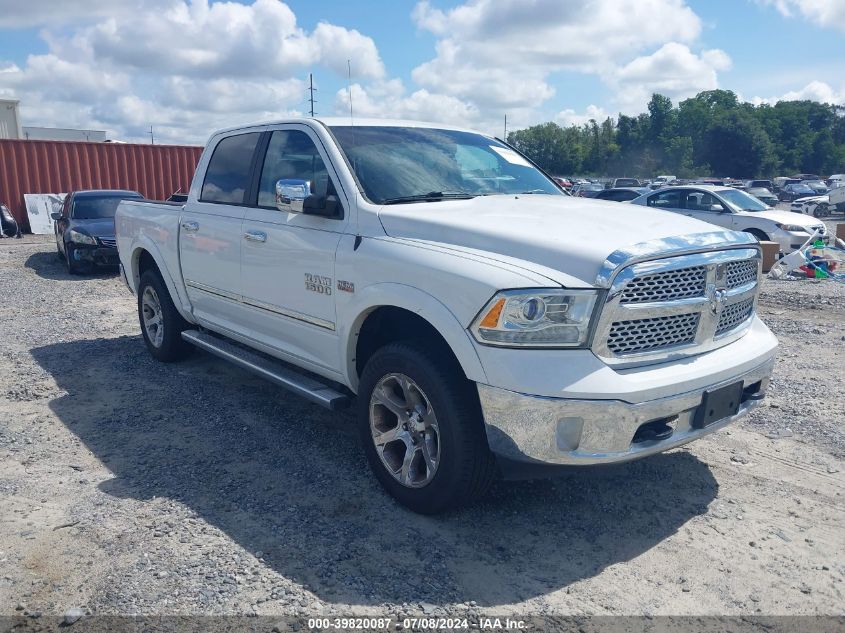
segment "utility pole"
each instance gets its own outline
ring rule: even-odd
[[[313,86],[313,74],[309,73],[309,91],[310,97],[309,95],[310,105],[310,116],[313,118],[315,114],[314,107],[315,100],[314,97],[315,88]]]
[[[151,144],[154,145],[154,138],[153,127],[151,124],[150,129]]]
[[[505,114],[504,117],[504,134],[503,139],[506,143],[507,141],[507,114]]]

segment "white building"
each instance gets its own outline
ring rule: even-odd
[[[19,107],[19,100],[0,99],[0,139],[17,139],[22,138],[22,130],[20,122]]]

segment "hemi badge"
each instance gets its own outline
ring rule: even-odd
[[[337,280],[337,290],[345,292],[354,293],[354,283],[347,281],[341,280]]]

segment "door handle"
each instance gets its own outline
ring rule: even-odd
[[[265,243],[267,239],[267,233],[260,231],[248,231],[244,233],[244,238],[249,241]]]
[[[182,229],[188,232],[194,232],[198,231],[199,227],[198,222],[192,221],[183,221],[181,224]]]

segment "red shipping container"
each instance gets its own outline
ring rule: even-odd
[[[122,189],[138,191],[147,198],[163,200],[178,190],[188,191],[203,147],[186,146],[0,139],[0,203],[6,203],[24,232],[30,230],[24,200],[24,194],[37,193],[63,193],[87,189]]]

